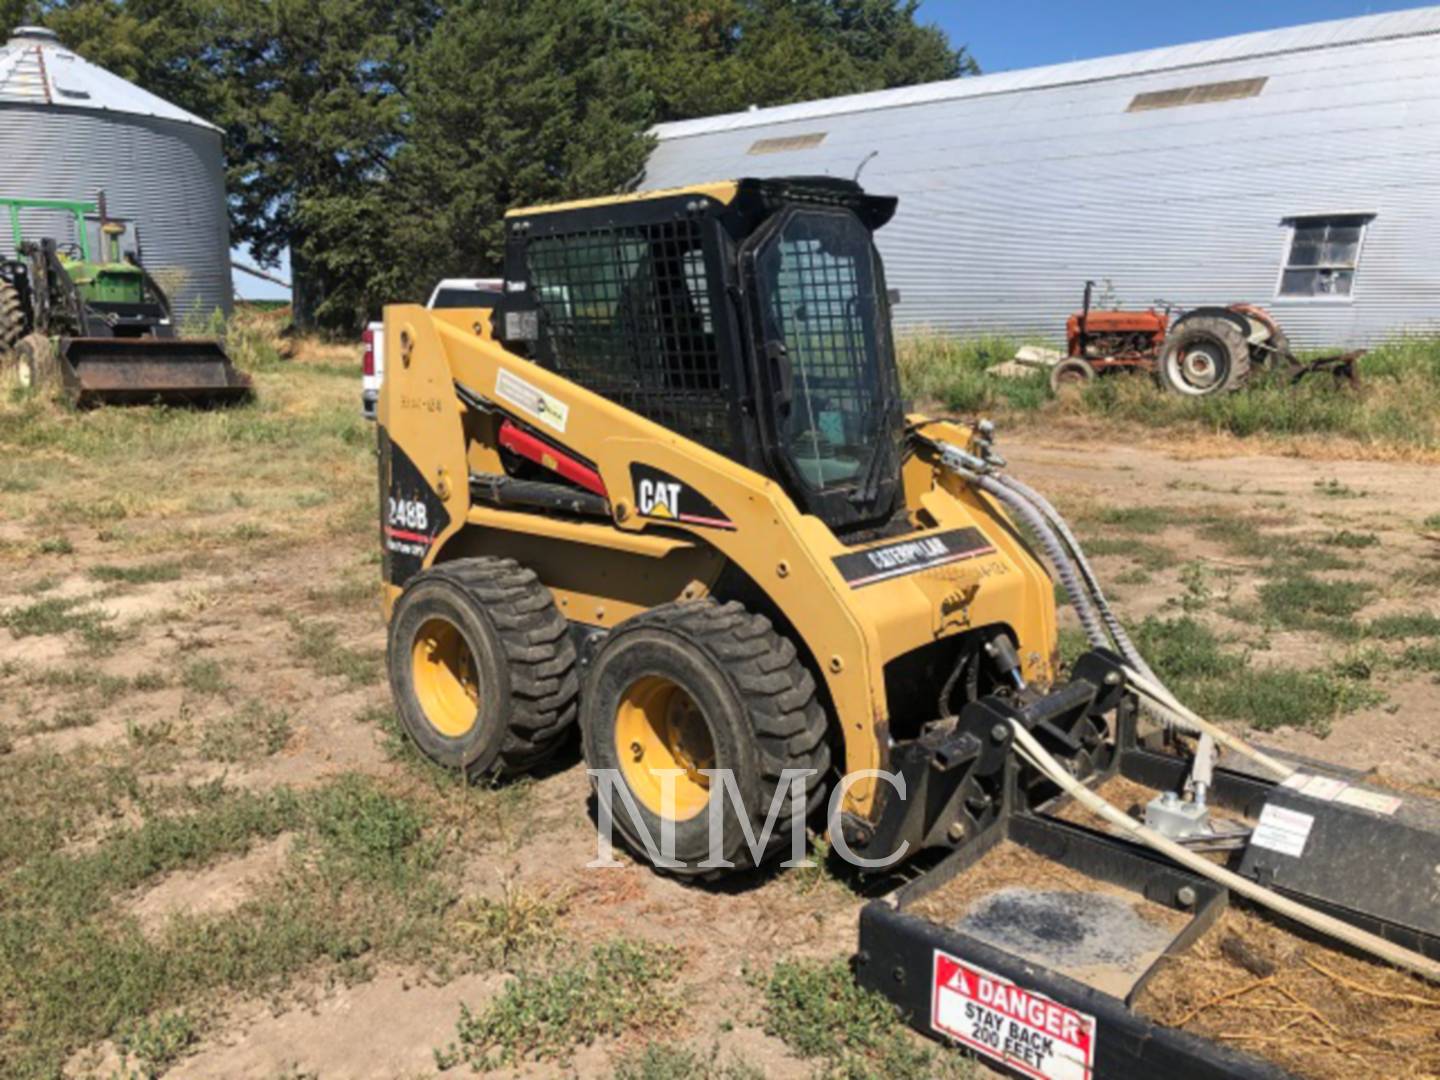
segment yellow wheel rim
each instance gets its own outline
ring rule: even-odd
[[[627,785],[645,807],[662,818],[668,812],[665,803],[666,787],[671,790],[673,820],[685,820],[699,814],[709,801],[710,777],[701,774],[700,769],[714,768],[715,752],[709,725],[691,696],[677,684],[660,676],[646,676],[633,683],[621,696],[615,723],[616,752]]]
[[[428,619],[420,628],[412,646],[412,672],[416,696],[428,722],[441,734],[453,738],[463,736],[472,729],[477,721],[480,699],[475,657],[459,628],[447,620],[439,617]]]

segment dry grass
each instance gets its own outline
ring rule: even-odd
[[[1193,949],[1165,964],[1136,1003],[1142,1012],[1159,1022],[1193,1031],[1270,1061],[1312,1080],[1353,1080],[1361,1076],[1403,1080],[1434,1078],[1440,1068],[1440,992],[1413,976],[1300,937],[1265,916],[1231,908]]]

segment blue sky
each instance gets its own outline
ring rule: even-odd
[[[1341,0],[1213,0],[1206,3],[1172,3],[1166,8],[1150,0],[1109,0],[1103,3],[1039,2],[980,3],[975,0],[923,0],[920,17],[947,30],[953,43],[966,44],[986,72],[992,72],[1044,65],[1306,23],[1423,6],[1412,2],[1361,2]],[[237,272],[234,278],[240,295],[251,298],[287,296],[287,291]],[[275,275],[289,280],[288,258]],[[236,258],[248,262],[245,252],[236,252]]]
[[[1362,2],[1339,0],[1211,0],[1205,3],[1156,3],[1151,0],[1108,0],[1099,3],[1039,2],[980,3],[975,0],[923,0],[919,18],[945,28],[954,43],[967,45],[985,72],[997,72],[1215,38],[1227,35],[1424,6],[1414,2]]]

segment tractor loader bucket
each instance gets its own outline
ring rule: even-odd
[[[158,402],[197,405],[230,404],[248,399],[253,392],[249,377],[235,369],[220,343],[211,339],[119,338],[62,338],[59,349],[60,375],[66,393],[76,405]]]

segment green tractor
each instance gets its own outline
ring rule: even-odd
[[[252,393],[249,378],[234,368],[218,340],[177,337],[169,298],[143,266],[136,251],[121,252],[126,226],[107,217],[103,193],[96,202],[49,199],[0,197],[0,209],[9,213],[15,257],[0,261],[0,362],[21,385],[63,390],[75,405],[151,402],[217,404],[246,400]],[[27,209],[69,214],[73,220],[75,241],[62,243],[50,238],[27,240],[22,236],[20,212]],[[92,253],[88,226],[92,217],[98,221],[99,258]]]

